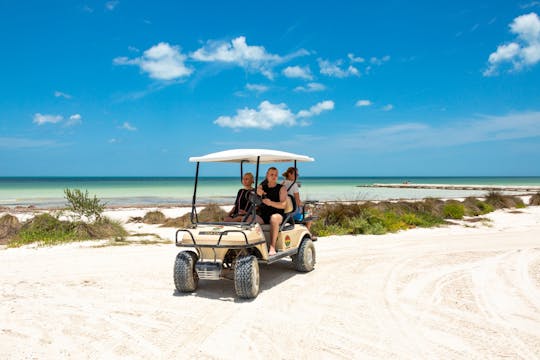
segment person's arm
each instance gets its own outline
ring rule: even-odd
[[[263,199],[263,203],[269,206],[271,206],[278,209],[284,209],[286,208],[286,204],[287,192],[284,186],[283,185],[280,189],[279,196],[280,201],[279,202],[271,201],[271,200],[267,198]]]
[[[294,196],[297,207],[298,208],[302,206],[302,201],[301,203],[299,192],[294,192]]]

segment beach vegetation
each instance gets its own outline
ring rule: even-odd
[[[142,219],[142,223],[143,222],[147,224],[161,224],[165,222],[166,218],[166,216],[160,211],[151,211],[146,213]]]
[[[521,208],[525,207],[525,205],[522,200],[522,199],[516,196],[509,195],[505,195],[496,191],[492,191],[487,193],[485,197],[485,202],[491,205],[494,209],[515,208],[513,207]]]
[[[503,207],[510,208],[518,208],[526,206],[519,197],[497,193],[493,192],[487,195],[484,200],[473,197],[467,197],[464,201],[450,200],[445,201],[434,198],[427,198],[421,201],[390,201],[355,203],[327,203],[318,206],[315,211],[317,218],[313,223],[311,229],[314,234],[321,236],[352,234],[381,234],[419,227],[433,227],[448,223],[447,219],[462,219],[466,216],[473,217],[486,214]],[[483,224],[488,224],[489,219],[479,218]],[[537,198],[540,204],[540,192]]]
[[[455,219],[462,219],[465,214],[465,208],[463,204],[457,201],[451,200],[453,201],[449,201],[444,205],[443,210],[443,214],[444,218]]]
[[[106,205],[99,199],[96,196],[90,197],[88,190],[83,191],[79,189],[72,189],[66,188],[64,190],[65,198],[68,203],[66,210],[71,211],[78,220],[79,220],[85,217],[91,222],[100,219]]]
[[[21,225],[17,217],[9,214],[4,214],[0,219],[0,244],[5,244],[10,239],[17,233],[21,226]]]
[[[534,206],[540,206],[540,192],[537,193],[532,195],[529,200],[529,205]]]
[[[228,213],[224,210],[218,204],[214,203],[210,203],[203,209],[199,212],[197,216],[199,222],[222,222],[227,217]],[[175,218],[166,218],[163,222],[161,226],[164,227],[176,227],[180,228],[188,226],[191,224],[191,213],[187,213],[182,216]]]
[[[68,242],[112,238],[121,239],[127,236],[127,232],[120,223],[106,217],[102,217],[92,223],[80,221],[74,221],[60,220],[58,216],[54,216],[48,213],[44,213],[36,216],[23,224],[17,234],[8,242],[8,246],[15,247],[33,243],[37,243],[41,245],[54,245]]]

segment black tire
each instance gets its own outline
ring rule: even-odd
[[[316,262],[316,254],[314,245],[311,239],[307,238],[304,238],[301,243],[299,247],[297,255],[292,257],[293,263],[296,270],[302,272],[309,272],[313,270]]]
[[[260,282],[258,261],[256,257],[252,255],[244,256],[238,258],[235,264],[234,273],[235,290],[238,297],[243,298],[255,298],[259,292],[259,282]]]
[[[177,256],[175,261],[174,270],[174,281],[176,289],[181,292],[192,292],[196,290],[198,283],[199,278],[195,269],[195,264],[198,258],[197,254],[191,251],[181,251]]]

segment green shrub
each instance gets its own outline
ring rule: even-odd
[[[443,210],[443,214],[445,218],[458,219],[462,219],[465,213],[465,209],[464,205],[456,201],[449,201],[444,205]]]
[[[495,210],[493,206],[485,202],[481,201],[480,200],[477,204],[477,205],[480,210],[480,214],[478,215],[483,215],[494,211]]]
[[[150,211],[145,214],[142,220],[144,223],[149,224],[161,224],[165,222],[166,218],[164,214],[162,212],[158,211]]]
[[[537,193],[532,195],[529,200],[529,205],[534,206],[539,206],[540,204],[540,192]]]
[[[101,218],[105,205],[95,195],[91,199],[87,190],[83,193],[80,189],[72,189],[66,188],[64,191],[65,197],[68,203],[66,210],[73,212],[78,219],[80,219],[84,216],[90,221],[95,221]]]

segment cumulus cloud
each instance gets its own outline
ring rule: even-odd
[[[132,125],[128,122],[126,121],[119,127],[122,129],[130,131],[137,131],[137,128]]]
[[[372,105],[372,101],[365,99],[360,99],[362,100],[358,100],[355,105],[358,107],[365,107],[370,106]]]
[[[324,91],[326,88],[323,84],[314,82],[310,82],[312,83],[309,83],[305,86],[299,86],[294,89],[294,91],[301,92],[313,92]]]
[[[309,110],[302,110],[298,112],[297,117],[300,118],[305,118],[314,116],[319,114],[324,111],[333,110],[334,108],[334,102],[330,100],[328,100],[318,103],[310,108]]]
[[[389,61],[391,56],[387,55],[380,58],[374,57],[372,57],[370,59],[370,63],[376,65],[381,65],[384,63]]]
[[[270,53],[262,46],[248,45],[244,36],[240,36],[228,42],[220,41],[209,41],[202,47],[190,54],[190,57],[194,60],[202,62],[214,62],[235,65],[251,70],[260,72],[265,76],[271,79],[273,78],[272,68],[277,64],[285,62],[299,56],[303,56],[310,53],[303,49],[285,56]]]
[[[302,67],[298,66],[289,66],[284,69],[283,70],[282,72],[286,77],[291,78],[299,78],[307,80],[312,80],[313,78],[309,66]]]
[[[240,128],[255,128],[268,130],[276,126],[293,126],[298,125],[297,119],[301,118],[305,118],[317,115],[324,111],[333,109],[334,105],[333,101],[324,101],[313,106],[308,110],[302,110],[296,115],[291,111],[285,103],[273,104],[265,100],[259,104],[258,109],[252,109],[246,108],[237,110],[236,116],[220,116],[213,122],[221,127]]]
[[[343,61],[341,59],[333,62],[329,60],[319,59],[318,58],[318,62],[320,69],[320,73],[327,76],[332,77],[343,78],[351,76],[360,76],[360,73],[358,69],[352,65],[350,65],[347,67],[343,65]]]
[[[193,69],[185,65],[186,56],[182,54],[179,46],[172,46],[164,41],[144,51],[141,57],[131,59],[126,57],[118,57],[113,60],[114,65],[135,65],[140,67],[141,71],[148,73],[151,78],[159,80],[173,80],[187,77],[192,74]]]
[[[394,106],[392,104],[388,104],[382,107],[383,112],[384,111],[389,111],[393,110]]]
[[[110,0],[112,1],[107,1],[105,4],[105,9],[109,11],[113,11],[117,6],[119,3],[119,1],[117,0]]]
[[[346,55],[352,63],[361,63],[365,62],[365,59],[361,57],[354,57],[356,56],[352,53],[350,53]]]
[[[530,13],[528,14],[519,16],[515,18],[509,26],[510,32],[516,35],[514,41],[504,44],[499,45],[495,52],[491,53],[488,59],[488,67],[483,73],[484,76],[494,76],[499,74],[500,67],[509,67],[509,71],[519,71],[527,67],[533,66],[540,61],[540,19],[536,13]]]
[[[61,97],[67,99],[71,99],[72,97],[72,95],[59,91],[55,91],[54,94],[55,97]]]
[[[36,113],[33,117],[33,123],[35,123],[38,125],[43,125],[47,123],[51,123],[53,124],[61,122],[63,120],[63,116],[59,115],[55,115],[47,114]]]
[[[66,123],[66,125],[70,126],[75,125],[82,123],[82,116],[79,114],[74,114],[72,115],[71,115]]]

